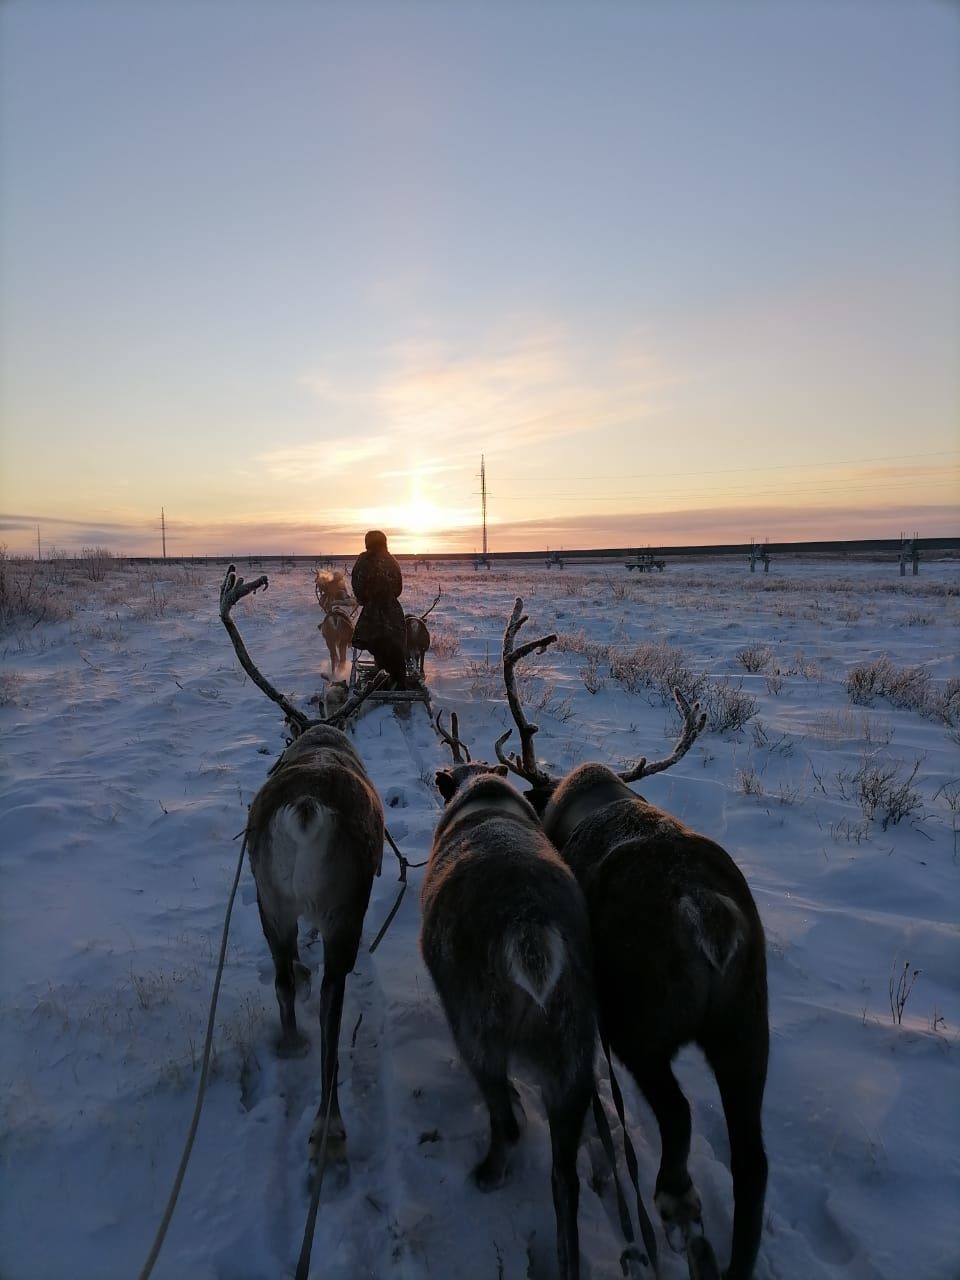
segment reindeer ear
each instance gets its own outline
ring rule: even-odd
[[[506,777],[509,773],[508,766],[501,764],[496,765],[491,771],[500,776]]]
[[[450,770],[438,770],[435,775],[436,786],[445,802],[449,802],[456,790],[456,782]]]

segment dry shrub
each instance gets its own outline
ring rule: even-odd
[[[734,685],[727,677],[718,681],[708,683],[699,697],[701,704],[707,715],[708,728],[716,732],[739,732],[758,711],[758,704],[752,696],[744,691],[740,685]]]
[[[846,693],[851,702],[860,705],[870,705],[876,697],[882,697],[896,707],[915,710],[925,715],[935,714],[937,697],[932,691],[929,671],[922,666],[897,668],[885,654],[869,663],[857,664],[848,671],[846,682]]]
[[[82,547],[80,555],[80,560],[85,576],[91,581],[102,581],[111,565],[114,558],[113,553],[107,548],[103,546],[96,546],[92,547]]]
[[[741,768],[737,770],[738,789],[745,795],[762,796],[764,791],[761,777],[753,767],[745,769]]]
[[[64,620],[72,615],[72,609],[60,593],[53,593],[54,580],[45,576],[43,564],[35,560],[16,559],[9,556],[6,546],[0,544],[0,626],[13,626],[21,622],[29,622],[32,628],[42,622],[52,622]]]
[[[868,820],[880,820],[882,830],[921,810],[922,798],[913,785],[922,760],[916,760],[908,776],[904,776],[905,765],[901,761],[881,760],[877,755],[866,755],[852,779],[856,789],[857,802]]]
[[[430,629],[430,651],[435,657],[446,658],[456,656],[460,647],[460,641],[458,633],[450,627],[436,626]]]
[[[764,670],[770,663],[773,654],[769,647],[760,645],[749,645],[738,651],[735,657],[745,670],[751,673],[757,673]]]
[[[0,706],[12,706],[17,704],[23,682],[23,678],[19,672],[0,672]]]
[[[803,679],[821,681],[823,674],[822,669],[816,661],[807,658],[802,652],[798,652],[786,674],[799,676]]]
[[[784,679],[782,674],[778,668],[765,676],[765,683],[768,693],[774,696],[779,696],[783,689]]]
[[[585,632],[581,630],[573,633],[560,633],[554,647],[558,652],[573,652],[584,656],[587,661],[594,664],[607,659],[610,654],[610,647],[587,639]]]
[[[960,725],[960,677],[952,677],[946,681],[944,686],[934,694],[933,701],[936,713],[946,724],[953,726]]]
[[[637,693],[647,689],[652,690],[664,705],[673,705],[673,689],[678,689],[690,701],[698,700],[704,687],[704,678],[694,673],[686,664],[682,652],[664,642],[656,644],[645,644],[634,649],[610,655],[610,675],[629,692]]]
[[[606,686],[606,679],[601,675],[597,661],[591,659],[587,664],[579,669],[578,673],[585,687],[590,694],[594,695]]]

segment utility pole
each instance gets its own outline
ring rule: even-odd
[[[162,554],[163,560],[166,560],[166,549],[165,526],[165,514],[163,506],[161,509],[162,550]]]
[[[37,529],[37,536],[38,558],[38,563],[42,558],[41,551],[40,532],[40,528],[38,524]]]
[[[482,551],[484,559],[486,559],[488,550],[487,541],[487,530],[486,515],[487,505],[485,475],[485,462],[483,454],[481,457],[481,486],[482,508],[482,540],[483,544]]]

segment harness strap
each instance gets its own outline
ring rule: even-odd
[[[398,911],[407,887],[407,869],[412,866],[416,868],[425,865],[425,863],[411,863],[400,851],[388,829],[384,828],[385,839],[390,845],[400,864],[400,871],[399,880],[401,884],[400,892],[384,923],[368,949],[371,955],[378,947]]]
[[[613,1175],[621,1230],[628,1246],[621,1254],[620,1263],[624,1276],[629,1275],[629,1264],[631,1260],[646,1264],[648,1260],[637,1248],[629,1208],[621,1184],[617,1165],[616,1154],[610,1129],[603,1106],[595,1088],[592,1098],[593,1113],[599,1136]]]
[[[608,1040],[605,1033],[601,1030],[600,1036],[607,1063],[612,1095],[614,1103],[622,1127],[624,1152],[628,1170],[635,1193],[638,1221],[643,1241],[655,1273],[659,1275],[657,1247],[655,1233],[650,1219],[643,1204],[639,1186],[639,1168],[635,1148],[628,1132],[622,1093],[614,1071]],[[615,1159],[611,1156],[611,1162],[615,1170]],[[595,1094],[595,1110],[599,1100]],[[632,1242],[634,1237],[630,1234],[627,1238]]]
[[[307,1280],[309,1272],[310,1260],[326,1160],[326,1151],[333,1097],[335,1092],[338,1072],[335,1071],[328,1096],[324,1120],[318,1164],[299,1257],[295,1274],[295,1280]]]

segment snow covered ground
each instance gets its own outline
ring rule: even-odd
[[[435,707],[457,711],[473,756],[492,758],[494,740],[509,723],[498,662],[504,626],[518,594],[531,618],[521,638],[556,630],[561,642],[525,664],[523,687],[540,758],[555,774],[589,758],[616,764],[668,754],[679,724],[668,685],[694,688],[710,712],[711,726],[682,762],[637,789],[727,847],[751,883],[768,935],[772,1047],[764,1116],[771,1175],[758,1277],[956,1280],[960,1273],[960,662],[960,566],[925,562],[917,578],[899,579],[896,565],[777,559],[766,576],[738,561],[678,564],[642,579],[618,567],[409,570],[403,602],[424,609],[442,584],[426,671]],[[167,1197],[191,1113],[214,961],[247,806],[283,743],[280,713],[241,672],[216,610],[221,569],[109,567],[102,581],[87,581],[80,566],[52,563],[32,583],[3,561],[6,622],[0,637],[0,981],[3,1077],[0,1273],[5,1280],[127,1280],[141,1269]],[[547,1127],[537,1096],[520,1080],[529,1123],[507,1188],[485,1197],[467,1179],[485,1139],[486,1114],[455,1050],[417,948],[420,870],[377,954],[363,952],[346,991],[340,1089],[353,1163],[349,1186],[324,1188],[313,1253],[314,1277],[488,1280],[551,1276],[555,1267]],[[244,868],[220,1000],[213,1077],[178,1209],[154,1275],[172,1280],[270,1280],[293,1272],[306,1214],[305,1149],[319,1094],[319,1036],[315,1016],[300,1013],[314,1050],[304,1061],[279,1061],[271,1050],[279,1020],[248,867]],[[361,716],[354,738],[385,803],[389,829],[410,861],[425,859],[440,805],[432,775],[450,759],[419,706],[405,718],[382,706]],[[301,705],[318,690],[325,663],[310,575],[302,569],[271,571],[269,588],[234,611],[255,662]],[[731,1202],[726,1135],[715,1085],[697,1052],[685,1051],[677,1067],[694,1109],[692,1169],[720,1262],[728,1258]],[[620,1275],[613,1203],[590,1184],[598,1142],[589,1121],[580,1158],[584,1274],[596,1280]],[[650,1113],[631,1087],[627,1096],[649,1203],[660,1149]],[[388,849],[366,920],[369,943],[397,896],[396,864]],[[664,1280],[687,1274],[663,1242]],[[896,990],[906,965],[906,1000],[897,1017]]]

